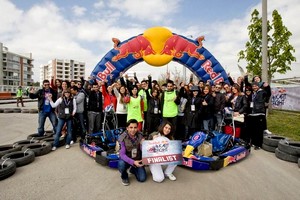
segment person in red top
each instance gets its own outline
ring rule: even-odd
[[[113,87],[111,86],[107,86],[106,88],[105,82],[98,82],[101,84],[102,90],[102,94],[104,99],[103,106],[103,111],[107,106],[112,105],[114,109],[114,111],[116,111],[117,101],[117,99],[113,91]]]

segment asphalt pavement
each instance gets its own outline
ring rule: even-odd
[[[260,200],[293,200],[300,199],[300,169],[297,164],[284,161],[277,159],[274,154],[261,150],[252,150],[250,155],[245,159],[240,162],[230,165],[217,171],[196,171],[181,167],[176,168],[174,174],[178,179],[175,181],[166,180],[161,183],[152,182],[152,178],[148,167],[146,168],[148,176],[147,182],[142,183],[138,183],[132,175],[130,178],[130,186],[123,186],[121,183],[120,174],[117,169],[113,169],[104,167],[97,163],[80,149],[78,143],[74,143],[69,150],[63,147],[59,148],[54,152],[36,158],[31,164],[18,168],[14,175],[4,180],[0,181],[0,200],[49,200],[51,199],[62,200],[100,199],[99,200],[129,199],[133,200],[137,199],[150,200],[161,199],[166,200],[170,199],[205,200],[220,200],[224,199],[229,200],[251,200],[255,199]],[[0,145],[11,144],[17,141],[26,139],[28,135],[37,132],[37,114],[23,113],[0,113]],[[37,108],[37,102],[25,102],[26,109]],[[16,108],[16,103],[12,104],[1,104],[0,108]],[[49,119],[45,124],[46,129],[51,129]]]

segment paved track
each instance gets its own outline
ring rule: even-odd
[[[82,152],[76,143],[68,150],[64,148],[60,148],[56,151],[40,157],[37,157],[34,162],[28,165],[18,168],[14,175],[0,182],[0,200],[46,200],[51,199],[62,200],[100,199],[98,200],[115,199],[129,199],[133,200],[138,199],[148,200],[163,199],[161,200],[176,199],[197,200],[201,199],[217,200],[222,199],[251,200],[255,199],[272,200],[280,200],[284,199],[293,200],[300,199],[300,170],[296,164],[283,161],[276,158],[274,154],[262,150],[256,151],[252,151],[249,157],[239,163],[231,165],[218,171],[195,171],[180,167],[177,167],[174,174],[177,178],[177,181],[166,180],[162,183],[154,183],[151,179],[151,175],[147,167],[148,179],[145,183],[138,183],[134,177],[130,177],[131,185],[126,187],[122,185],[119,173],[116,169],[112,169],[104,167],[96,163],[92,159]],[[0,145],[8,144],[25,139],[28,135],[36,132],[37,122],[37,114],[13,113],[10,114],[0,113]],[[25,104],[26,108],[36,108],[37,102]],[[15,104],[0,105],[0,108],[7,107],[15,107]],[[51,128],[47,119],[46,127]]]

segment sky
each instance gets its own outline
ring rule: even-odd
[[[40,65],[47,64],[49,60],[56,58],[61,59],[72,59],[86,63],[86,77],[90,74],[97,64],[113,47],[112,37],[118,38],[122,41],[141,34],[149,28],[157,26],[165,27],[177,34],[192,38],[204,35],[205,39],[203,46],[210,51],[228,73],[235,77],[240,75],[238,64],[245,68],[247,63],[243,62],[238,63],[238,52],[245,49],[245,43],[249,40],[247,27],[250,23],[251,14],[255,8],[261,13],[261,0],[153,0],[149,1],[133,0],[32,0],[0,0],[0,41],[11,51],[19,54],[32,53],[34,61],[34,80],[39,82]],[[292,34],[290,42],[296,49],[295,56],[298,61],[292,64],[292,70],[285,75],[275,74],[275,79],[281,78],[300,77],[300,27],[297,22],[300,17],[300,0],[268,0],[268,17],[270,21],[272,10],[277,9],[282,17],[283,23]],[[161,67],[159,71],[155,67],[148,66],[144,61],[130,68],[127,72],[136,72],[139,78],[145,78],[151,73],[154,79],[158,79],[169,69],[171,73],[177,70],[181,72],[183,68],[179,63],[173,62],[169,63],[167,67]]]

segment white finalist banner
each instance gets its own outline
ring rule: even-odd
[[[161,165],[166,164],[175,164],[180,165],[182,162],[182,142],[178,140],[170,140],[165,137],[162,136],[158,137],[153,140],[147,140],[143,141],[142,146],[142,160],[143,164],[149,165],[153,164],[157,164]]]
[[[276,87],[272,88],[272,108],[277,109],[289,110],[296,111],[300,111],[300,86],[295,86],[297,87]]]

